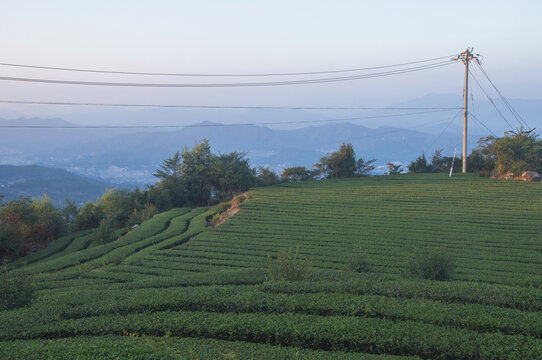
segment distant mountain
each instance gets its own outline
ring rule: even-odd
[[[178,127],[142,129],[93,129],[89,128],[53,129],[3,128],[0,132],[0,163],[20,165],[37,164],[52,167],[61,167],[83,176],[119,184],[145,184],[154,180],[152,174],[162,161],[185,146],[191,147],[195,142],[206,138],[210,140],[213,152],[246,151],[253,166],[260,165],[270,166],[279,171],[284,167],[301,165],[310,166],[325,154],[337,149],[342,142],[352,142],[358,156],[368,159],[377,159],[377,165],[384,165],[387,161],[409,162],[422,153],[429,155],[436,149],[444,149],[444,154],[452,155],[455,148],[461,149],[462,121],[462,110],[431,112],[420,110],[325,111],[283,110],[270,109],[258,110],[184,109],[161,108],[132,111],[124,109],[110,109],[70,115],[67,119],[35,119],[0,120],[0,126],[14,124],[55,126],[98,125],[173,125]],[[469,124],[469,149],[473,148],[480,137],[489,135],[487,128],[499,135],[510,129],[488,100],[470,100],[469,108],[479,121],[472,118]],[[397,107],[462,107],[461,96],[442,94],[431,94],[424,97],[392,106]],[[542,128],[542,100],[513,100],[509,100],[531,127]],[[501,110],[512,126],[519,126],[519,122],[501,106]],[[221,126],[224,124],[250,124],[239,126]],[[279,121],[286,125],[269,125]],[[198,125],[183,128],[184,125]]]
[[[310,166],[316,162],[324,155],[337,149],[342,142],[352,142],[358,156],[367,159],[377,159],[379,164],[384,164],[389,161],[404,162],[412,160],[421,153],[431,153],[438,148],[443,148],[449,156],[460,143],[459,133],[450,131],[433,134],[412,130],[386,126],[374,129],[345,122],[306,127],[293,130],[272,129],[264,126],[222,126],[218,123],[204,122],[198,127],[171,130],[167,132],[111,133],[106,135],[96,136],[89,134],[88,139],[80,136],[86,132],[82,129],[72,130],[81,132],[62,138],[52,138],[42,144],[28,144],[34,151],[25,151],[23,146],[4,153],[0,158],[3,162],[18,161],[22,156],[22,164],[32,162],[47,166],[63,167],[73,172],[89,177],[119,184],[132,183],[142,185],[154,181],[152,173],[157,169],[161,162],[186,146],[191,147],[196,142],[206,138],[210,141],[213,153],[221,153],[236,151],[246,152],[253,166],[261,165],[270,166],[278,171],[291,166]],[[474,146],[479,136],[471,134],[470,147]]]
[[[3,202],[18,199],[23,196],[36,198],[40,198],[45,194],[49,196],[55,205],[61,207],[65,205],[65,199],[74,200],[80,205],[89,200],[94,201],[104,193],[109,188],[114,188],[115,185],[83,177],[69,172],[64,169],[43,167],[34,165],[26,166],[0,165],[0,194],[4,195]]]

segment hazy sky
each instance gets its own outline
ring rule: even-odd
[[[296,72],[376,66],[450,55],[472,46],[484,56],[483,64],[489,74],[509,98],[542,98],[542,26],[540,22],[542,2],[533,0],[491,1],[284,1],[150,1],[1,0],[0,5],[0,62],[69,67],[142,71],[212,73]],[[392,77],[331,84],[239,89],[136,89],[34,84],[0,81],[0,98],[13,100],[151,102],[196,104],[317,105],[325,106],[386,105],[432,93],[461,93],[463,85],[463,66],[458,65]],[[164,79],[73,73],[64,74],[54,71],[17,69],[0,66],[0,75],[106,81],[129,81],[150,82]],[[41,108],[12,108],[40,112]]]

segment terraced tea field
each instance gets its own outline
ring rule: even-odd
[[[542,359],[542,183],[503,182],[475,176],[449,177],[437,174],[317,181],[254,189],[239,213],[217,228],[207,228],[207,220],[217,209],[175,209],[158,215],[112,243],[88,248],[91,232],[82,232],[53,241],[49,247],[9,265],[10,271],[33,274],[37,297],[30,307],[0,312],[0,359],[87,358],[192,359]],[[410,258],[424,249],[442,250],[454,258],[456,266],[453,281],[445,282],[412,279],[405,275]],[[310,280],[278,283],[267,279],[268,264],[280,249],[297,249],[311,264]],[[348,270],[350,255],[360,251],[366,255],[370,272],[356,273]]]

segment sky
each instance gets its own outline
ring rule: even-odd
[[[244,1],[236,0],[161,1],[113,0],[75,1],[1,0],[0,5],[0,62],[48,66],[154,72],[222,73],[302,72],[378,66],[452,55],[471,47],[483,56],[482,64],[497,85],[509,98],[542,99],[542,27],[540,21],[542,2],[533,0],[501,1],[335,1]],[[458,63],[451,66],[389,77],[336,83],[258,88],[190,89],[108,88],[84,86],[25,83],[0,80],[0,99],[12,100],[245,105],[298,106],[385,106],[434,93],[462,94],[464,67]],[[0,76],[12,76],[99,81],[163,82],[163,79],[138,76],[67,73],[0,66]],[[8,105],[0,104],[0,108],[8,108],[34,116],[56,114],[77,110],[55,107]]]

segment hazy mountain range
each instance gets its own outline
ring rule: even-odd
[[[2,128],[0,134],[0,163],[21,165],[32,164],[66,168],[76,173],[116,183],[147,183],[153,180],[152,173],[163,159],[205,137],[210,140],[213,152],[246,151],[253,165],[271,166],[279,171],[284,167],[301,165],[310,166],[326,153],[336,150],[341,142],[352,142],[358,156],[367,159],[375,158],[380,166],[389,161],[409,162],[422,153],[429,154],[442,147],[448,156],[461,147],[462,113],[459,109],[432,113],[427,110],[365,111],[246,110],[192,109],[150,108],[136,111],[119,109],[74,113],[66,115],[64,119],[21,118],[9,120],[0,119],[0,126],[13,125],[41,126],[134,125],[143,126],[166,125],[172,126],[197,125],[192,127],[121,129],[57,128]],[[469,109],[493,132],[501,136],[508,126],[488,101],[475,101]],[[453,95],[430,95],[420,99],[396,105],[393,107],[461,107],[461,98]],[[541,126],[542,100],[515,100],[511,103],[532,127]],[[472,119],[469,128],[469,148],[475,146],[478,138],[490,134],[488,130]],[[512,126],[519,126],[515,118],[500,108]],[[247,123],[254,125],[234,126],[220,126]],[[406,113],[410,116],[398,116]],[[383,117],[392,114],[396,116]]]

